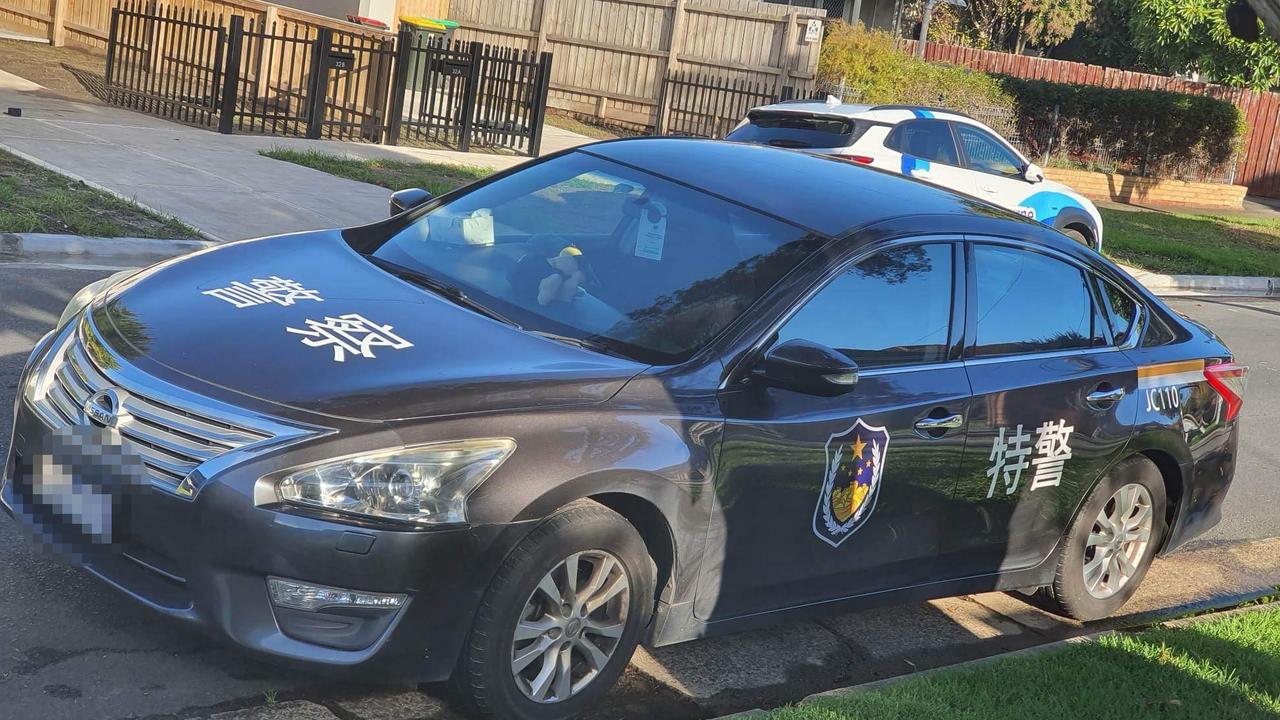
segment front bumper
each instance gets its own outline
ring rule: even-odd
[[[242,648],[274,658],[315,667],[339,667],[368,670],[383,678],[442,680],[451,673],[484,590],[509,548],[529,529],[523,523],[428,531],[406,531],[362,527],[255,505],[252,494],[257,472],[232,469],[212,478],[197,477],[198,494],[192,501],[158,491],[132,497],[125,525],[110,549],[75,543],[70,560],[138,602],[177,620],[198,625]],[[20,399],[0,491],[3,509],[37,535],[50,540],[49,521],[23,484],[33,455],[52,430]],[[407,594],[407,602],[399,609],[327,610],[317,613],[283,610],[272,604],[265,581],[268,576],[379,593]]]

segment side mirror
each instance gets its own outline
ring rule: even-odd
[[[410,188],[393,192],[390,198],[390,216],[394,216],[421,205],[434,199],[434,194],[419,188]]]
[[[1043,170],[1034,163],[1027,163],[1023,170],[1023,178],[1028,182],[1034,184],[1043,182],[1045,178]]]
[[[801,339],[794,339],[776,345],[768,351],[754,372],[770,384],[808,394],[834,396],[850,391],[858,382],[858,366],[851,358],[839,351],[821,344]]]

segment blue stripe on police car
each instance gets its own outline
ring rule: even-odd
[[[1058,191],[1042,191],[1033,194],[1022,200],[1014,210],[1020,213],[1045,224],[1052,224],[1063,209],[1074,208],[1084,210],[1084,206],[1076,199],[1069,195]]]

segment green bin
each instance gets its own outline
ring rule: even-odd
[[[402,27],[406,27],[411,31],[410,35],[412,47],[424,47],[433,42],[445,47],[449,45],[454,30],[459,26],[455,21],[415,16],[400,16]],[[426,74],[420,66],[426,53],[411,52],[408,73],[408,86],[416,90],[422,90],[425,82]]]

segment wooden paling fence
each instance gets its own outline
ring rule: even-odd
[[[655,127],[665,80],[674,73],[701,73],[753,83],[791,88],[796,97],[812,90],[822,41],[823,10],[759,0],[395,0],[395,17],[410,15],[447,18],[461,24],[452,39],[524,51],[536,58],[549,51],[557,57],[548,88],[548,103],[559,109],[638,129]],[[0,0],[0,25],[49,36],[55,45],[68,44],[102,52],[107,46],[112,0]],[[169,4],[225,18],[240,15],[253,33],[313,38],[321,27],[337,33],[392,40],[394,34],[259,0],[166,0]],[[291,42],[259,40],[282,49]]]
[[[750,109],[790,98],[790,87],[779,87],[772,83],[752,82],[739,78],[730,78],[704,74],[675,72],[665,78],[658,111],[657,130],[659,134],[715,138],[722,138],[744,119]]]
[[[106,99],[113,104],[230,133],[260,133],[361,141],[438,143],[466,150],[477,144],[538,155],[553,56],[474,43],[456,43],[447,48],[404,30],[398,35],[345,33],[329,28],[262,22],[239,15],[225,16],[138,0],[128,0],[113,10],[109,29],[106,66]]]
[[[972,69],[1024,78],[1116,88],[1162,90],[1213,97],[1236,104],[1243,112],[1248,128],[1236,170],[1234,182],[1248,187],[1251,194],[1280,198],[1280,94],[1254,91],[1093,65],[933,43],[928,43],[925,56],[927,60],[964,66]],[[915,41],[902,41],[905,52],[915,52]]]
[[[111,12],[116,0],[0,0],[0,25],[49,38],[54,46],[70,45],[100,52],[105,50],[108,39]],[[212,17],[240,15],[249,23],[268,28],[276,24],[313,30],[322,27],[374,36],[388,36],[392,33],[355,25],[339,19],[258,0],[170,0],[169,5],[207,13]],[[446,17],[450,0],[397,0],[395,15],[415,15],[433,17]]]
[[[809,35],[809,22],[825,18],[825,10],[753,0],[450,0],[449,18],[462,24],[453,37],[499,44],[538,52],[554,51],[556,62],[550,85],[549,102],[555,108],[640,130],[658,126],[663,89],[668,77],[702,74],[771,87],[790,87],[796,96],[803,96],[813,87],[822,34]]]

